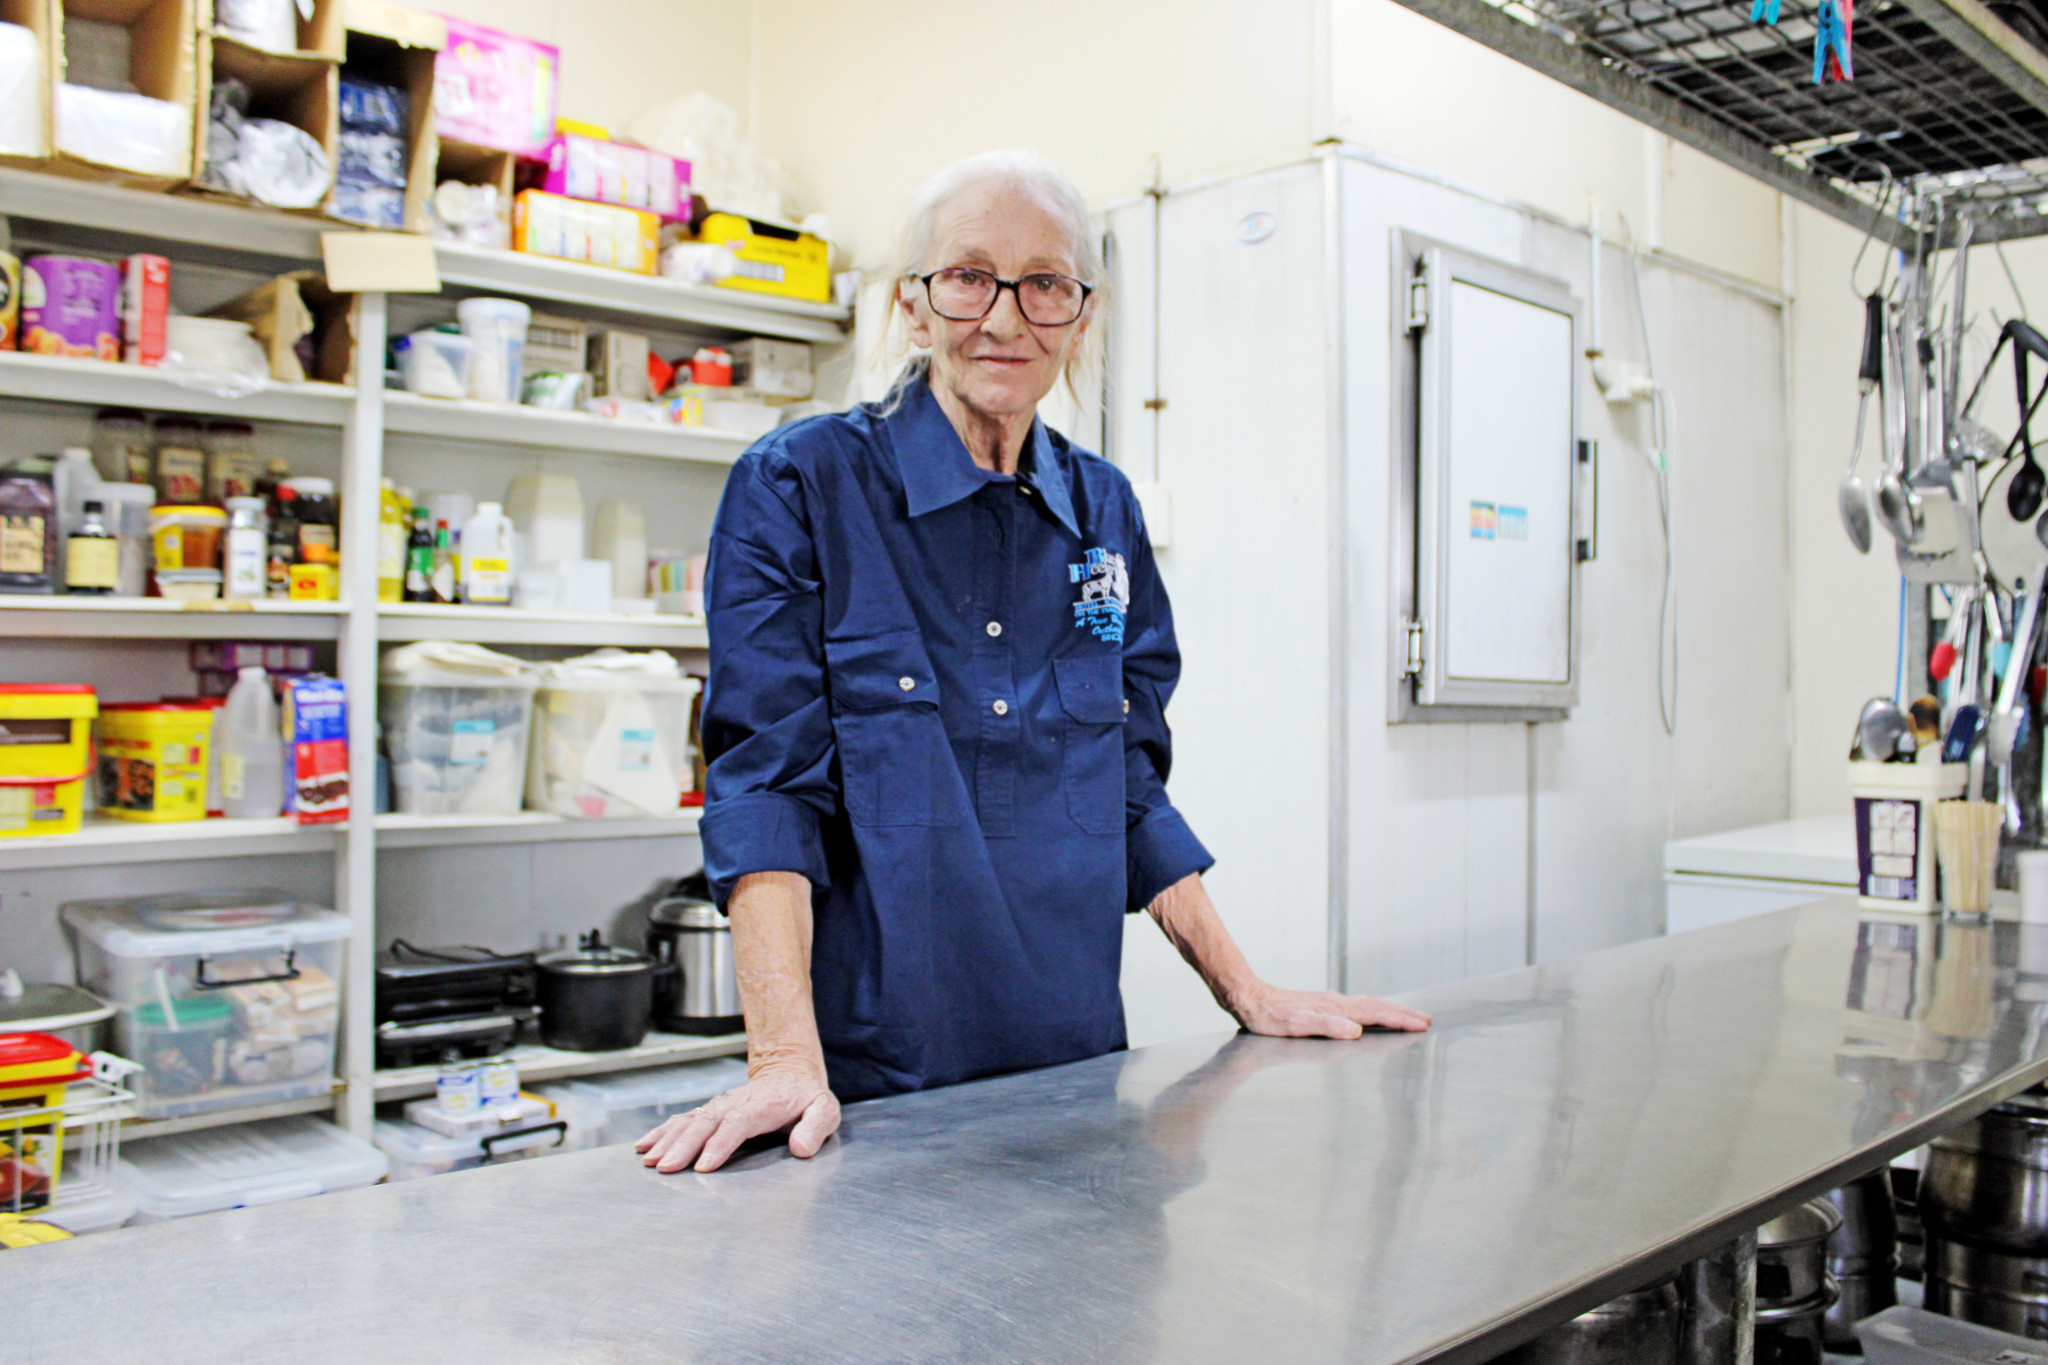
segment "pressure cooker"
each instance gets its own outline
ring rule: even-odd
[[[720,1034],[738,1032],[743,1028],[729,920],[708,897],[708,885],[701,876],[684,879],[650,910],[646,941],[647,952],[659,963],[675,970],[662,973],[655,981],[654,1024],[661,1031],[690,1034]]]

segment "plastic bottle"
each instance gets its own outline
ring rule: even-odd
[[[415,504],[411,511],[412,527],[406,550],[405,573],[403,584],[403,600],[407,602],[433,602],[432,581],[435,541],[427,507]]]
[[[448,525],[444,520],[436,525],[434,554],[430,582],[431,601],[442,604],[453,604],[457,599],[456,572]]]
[[[613,565],[613,596],[622,599],[642,599],[648,595],[648,573],[649,555],[645,518],[640,503],[629,500],[609,500],[599,504],[595,516],[596,557]]]
[[[228,818],[270,818],[281,814],[284,795],[283,752],[279,712],[266,671],[258,666],[242,667],[220,717],[218,742],[221,750],[222,798],[219,805]]]
[[[58,510],[59,582],[67,582],[65,563],[66,545],[70,536],[83,520],[85,503],[89,499],[99,500],[100,478],[89,449],[81,447],[66,447],[54,464],[52,470],[52,482]]]
[[[223,596],[232,599],[254,599],[266,597],[268,587],[268,528],[262,499],[251,496],[228,498],[229,526],[226,535],[223,560],[224,578]]]
[[[497,502],[483,502],[462,528],[461,541],[463,552],[460,564],[461,597],[464,602],[479,605],[510,605],[513,581],[512,522]]]
[[[398,602],[403,600],[407,542],[406,508],[402,505],[393,480],[389,477],[381,479],[378,532],[378,601],[383,602]]]

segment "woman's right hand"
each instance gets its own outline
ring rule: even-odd
[[[801,1159],[814,1156],[840,1124],[840,1105],[830,1091],[822,1064],[804,1060],[768,1062],[758,1067],[744,1085],[721,1094],[697,1109],[670,1117],[635,1143],[645,1165],[670,1174],[692,1165],[699,1174],[717,1170],[747,1139],[787,1131],[790,1152]]]

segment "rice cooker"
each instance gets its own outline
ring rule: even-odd
[[[701,879],[687,879],[650,910],[645,949],[658,963],[674,965],[677,970],[657,975],[654,1008],[654,1027],[663,1032],[705,1035],[741,1032],[743,1020],[736,978],[729,918],[697,889],[704,885]]]

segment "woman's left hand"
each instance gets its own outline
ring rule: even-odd
[[[1247,1031],[1265,1036],[1357,1039],[1369,1028],[1414,1032],[1427,1030],[1432,1022],[1428,1014],[1376,998],[1346,996],[1331,992],[1285,990],[1261,983],[1245,1000],[1233,1004],[1232,1012]]]

